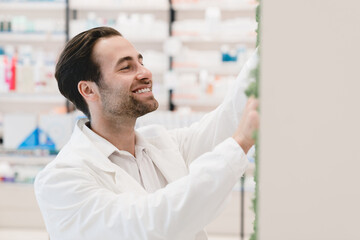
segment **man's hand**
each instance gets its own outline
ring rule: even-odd
[[[233,137],[238,143],[241,147],[245,153],[247,153],[251,147],[255,144],[255,142],[253,138],[254,131],[258,129],[259,125],[259,114],[257,109],[259,104],[258,100],[253,97],[250,97],[246,105],[244,110],[238,127],[236,131],[233,136]]]

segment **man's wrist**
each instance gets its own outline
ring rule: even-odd
[[[233,136],[234,140],[238,143],[245,153],[247,154],[247,153],[252,146],[253,145],[252,141],[251,143],[245,139],[239,136]]]

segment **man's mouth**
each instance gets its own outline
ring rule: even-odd
[[[151,89],[149,88],[141,88],[143,89],[139,89],[135,91],[134,92],[134,93],[141,94],[142,93],[151,92]]]

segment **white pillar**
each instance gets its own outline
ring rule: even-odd
[[[262,40],[261,65],[262,69],[261,90],[261,111],[259,197],[259,240],[351,240],[360,239],[360,0],[262,0]]]

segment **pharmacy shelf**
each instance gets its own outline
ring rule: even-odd
[[[6,162],[10,164],[11,165],[21,165],[38,166],[36,165],[44,166],[52,161],[55,157],[55,155],[45,156],[22,155],[16,155],[4,154],[6,155],[1,154],[0,157],[0,162]]]
[[[160,44],[165,42],[168,38],[169,37],[159,37],[155,36],[147,37],[142,36],[136,37],[127,37],[125,36],[129,41],[135,44],[144,44],[155,43]]]
[[[57,33],[59,34],[43,33],[7,33],[3,32],[1,33],[0,34],[0,43],[5,43],[3,42],[12,43],[20,43],[18,42],[25,43],[65,43],[65,38],[66,40],[65,34]]]
[[[163,74],[167,72],[167,69],[155,69],[147,68],[151,71],[152,75],[156,75],[157,77],[158,79],[158,77],[163,75]],[[153,79],[153,81],[156,81],[156,79]],[[146,65],[145,67],[147,67]]]
[[[159,36],[155,35],[151,36],[145,36],[141,35],[137,36],[127,36],[125,35],[124,37],[134,44],[142,44],[140,45],[147,44],[163,44],[168,38],[168,36]],[[71,38],[76,36],[80,31],[76,32],[74,32],[70,34],[70,36]],[[81,29],[81,31],[85,31],[87,29]],[[114,26],[111,27],[115,28]]]
[[[207,66],[201,67],[174,67],[173,70],[174,71],[177,73],[197,73],[201,71],[202,70],[207,70],[210,74],[221,75],[238,75],[242,68],[243,67],[238,64],[228,63],[230,64],[223,64],[220,66],[211,66],[205,67]]]
[[[232,6],[226,5],[220,4],[222,3],[212,4],[207,4],[209,3],[203,4],[199,3],[197,4],[191,3],[193,4],[182,3],[184,4],[173,4],[173,9],[176,11],[203,11],[207,9],[209,7],[217,7],[222,11],[229,11],[233,12],[244,11],[254,11],[258,5],[254,2],[250,2],[248,3],[239,3]]]
[[[218,98],[214,96],[208,95],[210,96],[203,95],[205,96],[192,96],[194,97],[189,96],[188,98],[183,97],[179,97],[179,95],[175,94],[174,93],[173,102],[176,107],[189,107],[194,110],[197,111],[210,111],[214,109],[218,106],[220,105],[223,100],[222,98]]]
[[[254,32],[254,36],[231,37],[217,36],[218,37],[208,36],[188,36],[174,35],[177,37],[184,43],[211,43],[224,44],[228,44],[235,43],[233,44],[239,43],[239,44],[243,43],[248,44],[255,44],[256,42],[256,36]]]
[[[178,94],[174,93],[172,100],[172,101],[176,107],[177,108],[189,108],[194,111],[199,112],[207,112],[213,110],[218,106],[220,105],[223,100],[223,98],[219,98],[214,96],[208,95],[210,96],[200,96],[188,94],[182,95],[184,94]],[[168,109],[168,97],[162,94],[160,95],[155,95],[156,100],[159,102],[159,106],[158,110],[163,111],[167,111]]]
[[[70,2],[70,8],[74,10],[87,11],[131,11],[146,12],[167,11],[169,10],[169,6],[168,4],[160,5],[153,5],[147,4],[149,5],[145,5],[133,4],[135,5],[123,4],[109,5],[79,4],[80,3],[72,4]]]
[[[64,103],[65,99],[63,96],[58,93],[23,93],[9,92],[7,93],[1,93],[0,96],[0,102],[1,104],[10,103],[19,103],[17,102],[24,103],[22,102],[37,104],[59,103]]]
[[[25,11],[23,10],[29,11],[27,10],[34,11],[64,11],[66,7],[64,2],[36,2],[32,1],[34,2],[4,2],[0,3],[0,11]]]
[[[138,44],[144,45],[149,44],[162,44],[168,39],[167,35],[166,37],[158,36],[147,36],[149,37],[140,36],[136,37],[132,36],[126,37],[128,36],[123,36],[127,39],[132,43],[137,45]],[[76,33],[72,33],[70,37],[76,37],[74,36],[78,34]],[[85,28],[84,31],[86,30]]]
[[[0,113],[16,113],[20,112],[27,113],[33,113],[31,114],[49,112],[55,108],[64,107],[66,103],[65,98],[58,93],[0,93]]]

